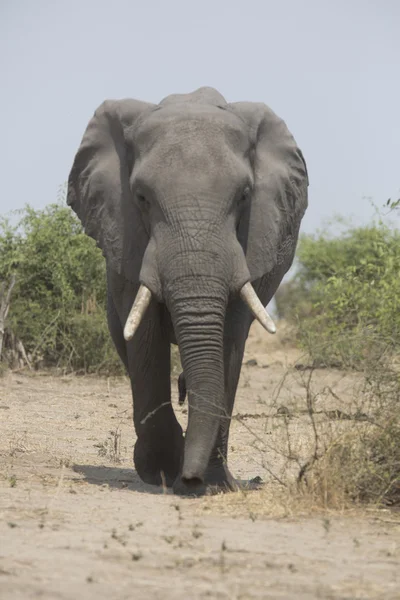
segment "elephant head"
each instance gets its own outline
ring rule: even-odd
[[[283,273],[292,262],[301,219],[307,206],[307,174],[304,159],[284,122],[265,105],[245,102],[229,104],[214,89],[202,88],[192,94],[169,96],[157,106],[134,100],[106,101],[96,111],[86,130],[69,178],[68,202],[80,218],[88,235],[96,239],[104,254],[109,268],[141,285],[124,330],[127,341],[132,337],[151,299],[165,304],[170,314],[184,369],[189,398],[189,422],[185,440],[185,454],[182,476],[185,480],[201,479],[217,434],[219,419],[223,413],[224,375],[223,352],[224,321],[228,302],[240,294],[255,315],[270,332],[274,326],[250,283],[278,270]]]

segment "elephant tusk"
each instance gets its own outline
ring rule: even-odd
[[[150,290],[145,285],[141,284],[127,319],[124,329],[124,337],[127,342],[132,339],[151,301],[152,295]]]
[[[276,333],[276,327],[272,319],[262,304],[257,295],[253,287],[249,281],[243,287],[240,292],[240,296],[251,310],[254,316],[263,327],[271,334]]]

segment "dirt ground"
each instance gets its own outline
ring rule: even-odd
[[[302,359],[285,342],[285,334],[269,337],[255,324],[248,343],[231,431],[230,468],[242,482],[259,476],[263,482],[259,489],[196,499],[178,498],[168,491],[142,484],[131,465],[134,440],[131,397],[127,380],[22,372],[4,375],[0,382],[0,600],[57,599],[189,599],[206,598],[237,599],[400,599],[400,514],[386,510],[323,511],[312,506],[295,507],[283,485],[313,451],[312,424],[304,409],[307,386],[318,387],[317,410],[329,428],[343,426],[328,418],[334,410],[345,411],[357,388],[357,380],[339,371],[322,370],[314,372],[311,384],[308,371],[289,367]],[[174,405],[183,425],[186,418],[186,407],[179,408],[174,384]],[[287,458],[296,454],[299,464]]]

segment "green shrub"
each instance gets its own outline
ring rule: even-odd
[[[8,330],[22,342],[33,363],[82,371],[121,372],[121,367],[108,332],[105,313],[106,307],[106,281],[104,260],[94,241],[84,234],[80,223],[71,210],[59,203],[51,205],[42,210],[35,210],[28,206],[19,213],[19,222],[13,226],[7,218],[0,221],[0,282],[9,280],[12,274],[17,275],[8,318]]]
[[[70,370],[83,373],[120,374],[125,374],[125,369],[113,346],[108,328],[104,311],[99,310],[90,315],[78,314],[74,316],[69,320],[67,330],[63,332],[62,345],[63,354],[70,352],[68,357]]]
[[[350,229],[336,238],[325,234],[303,236],[300,241],[297,256],[298,270],[290,290],[292,301],[289,312],[289,318],[298,323],[301,344],[308,349],[316,364],[330,364],[356,367],[361,365],[366,356],[380,356],[383,349],[398,352],[400,345],[400,279],[398,275],[400,262],[400,232],[379,222],[370,226]]]
[[[290,322],[295,322],[299,314],[303,318],[308,315],[313,311],[313,307],[308,290],[295,279],[283,282],[279,287],[274,297],[275,301],[277,314],[279,319],[284,319]]]

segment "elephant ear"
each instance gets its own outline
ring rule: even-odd
[[[252,198],[247,212],[240,221],[238,232],[238,238],[244,249],[252,281],[278,269],[283,275],[289,268],[294,256],[300,224],[308,203],[307,198],[308,178],[306,165],[302,154],[286,125],[273,111],[263,104],[244,102],[231,104],[226,106],[247,124],[252,145],[251,157],[254,176],[254,185]]]
[[[78,216],[82,223],[87,234],[96,240],[97,244],[102,250],[109,267],[133,281],[137,281],[142,257],[148,242],[148,237],[142,222],[140,213],[132,199],[129,180],[133,166],[134,154],[132,131],[135,121],[144,113],[152,109],[153,105],[128,99],[119,101],[107,100],[96,111],[88,125],[77,153],[69,176],[68,185],[67,202]],[[140,260],[134,259],[139,256]]]

